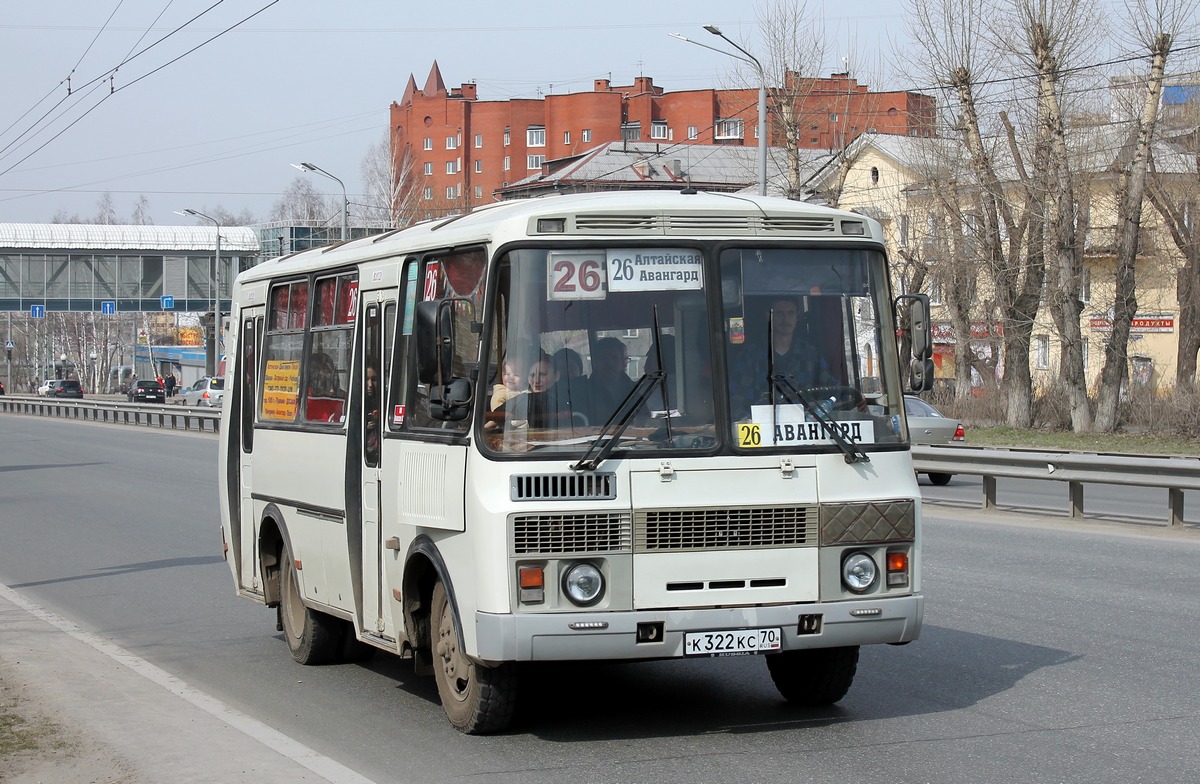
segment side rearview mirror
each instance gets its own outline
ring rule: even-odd
[[[934,364],[932,359],[914,359],[910,367],[909,380],[909,386],[913,392],[922,392],[931,390],[933,388],[934,376]]]
[[[450,380],[453,358],[454,337],[453,300],[431,300],[416,303],[414,332],[417,360],[417,375],[419,383],[432,386],[445,383]]]
[[[930,360],[933,353],[929,298],[927,294],[905,294],[896,297],[897,313],[901,313],[900,306],[902,302],[907,303],[907,327],[911,340],[911,353],[913,358],[917,360]]]

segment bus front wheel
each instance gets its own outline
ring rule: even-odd
[[[485,734],[504,730],[511,720],[515,706],[516,684],[515,666],[511,663],[489,666],[474,662],[461,650],[456,617],[443,584],[440,580],[434,586],[431,604],[433,669],[440,699],[450,723],[457,729],[467,734]]]
[[[768,670],[776,687],[782,696],[791,703],[807,706],[820,706],[834,704],[844,697],[852,684],[856,672],[859,653],[858,646],[790,651],[766,656]]]
[[[342,649],[343,635],[337,619],[310,609],[303,604],[292,554],[285,546],[281,554],[280,585],[280,617],[283,634],[294,659],[301,664],[314,665],[333,661]]]

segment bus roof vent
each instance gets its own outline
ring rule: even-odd
[[[511,500],[516,501],[567,500],[600,500],[616,498],[616,481],[614,473],[592,473],[537,474],[514,475],[511,480]]]
[[[789,216],[767,216],[762,219],[762,229],[767,232],[780,232],[800,234],[833,234],[837,232],[833,218],[819,217]]]
[[[647,233],[662,234],[662,223],[659,215],[580,214],[574,217],[575,230],[582,233]]]
[[[745,215],[717,215],[685,214],[683,215],[670,215],[668,231],[683,233],[703,233],[707,232],[744,234],[753,231],[752,217]]]

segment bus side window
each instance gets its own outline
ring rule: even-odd
[[[404,286],[400,308],[401,320],[399,326],[395,325],[396,306],[389,306],[392,321],[387,328],[388,340],[395,336],[386,354],[389,365],[386,374],[388,381],[386,392],[388,415],[386,419],[388,431],[399,432],[404,428],[408,406],[410,367],[409,357],[418,291],[419,260],[411,258],[405,263],[404,276]]]

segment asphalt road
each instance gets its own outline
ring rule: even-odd
[[[951,503],[926,504],[925,557],[926,626],[922,639],[910,646],[864,648],[855,685],[843,703],[825,710],[798,710],[781,703],[760,658],[606,665],[544,666],[523,671],[523,707],[511,733],[486,739],[462,736],[445,723],[431,679],[415,678],[408,664],[381,655],[369,664],[307,668],[294,664],[274,627],[274,613],[235,597],[219,548],[214,437],[8,415],[0,416],[0,583],[376,782],[712,782],[716,781],[1059,782],[1187,781],[1200,777],[1200,683],[1192,666],[1200,654],[1200,594],[1194,587],[1200,536],[1193,525],[1174,533],[1161,527],[984,512]]]

